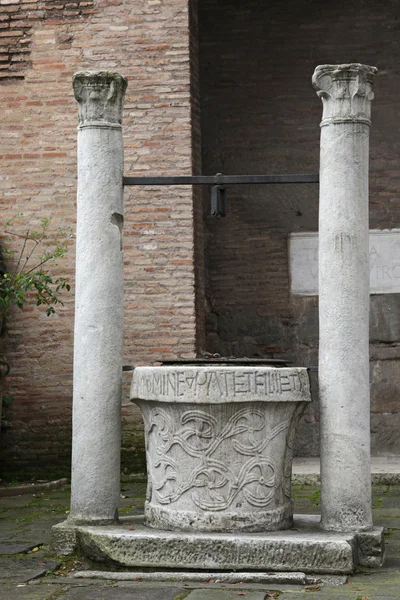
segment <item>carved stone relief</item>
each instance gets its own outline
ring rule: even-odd
[[[146,513],[147,524],[156,527],[219,531],[280,529],[291,525],[291,468],[295,427],[307,402],[302,401],[268,401],[269,381],[274,383],[273,394],[284,394],[281,381],[306,398],[309,393],[308,380],[303,378],[301,373],[279,373],[280,369],[262,369],[257,374],[254,368],[243,374],[243,369],[235,373],[233,369],[212,375],[205,369],[200,373],[192,369],[176,369],[172,378],[172,373],[157,373],[155,366],[152,378],[148,372],[136,374],[139,390],[153,394],[155,385],[162,393],[174,380],[176,396],[182,400],[170,403],[135,399],[141,409],[145,422],[148,470],[150,485]],[[226,390],[222,384],[229,376],[232,389],[238,394],[239,383],[249,389],[255,389],[255,381],[262,382],[263,401],[257,400],[240,402],[232,396],[221,403],[189,403],[178,391],[177,383],[181,380],[181,386],[207,386],[211,392],[212,379],[221,383],[221,396]]]

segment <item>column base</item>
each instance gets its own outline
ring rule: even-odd
[[[67,556],[75,553],[78,549],[77,526],[70,523],[67,520],[52,527],[51,533],[50,548],[51,552],[57,556]]]
[[[342,525],[338,525],[334,523],[325,522],[321,521],[320,528],[323,531],[337,533],[346,532],[350,532],[355,534],[358,533],[367,533],[373,529],[373,525],[359,526],[354,526],[350,525],[348,526]]]
[[[293,525],[293,517],[292,500],[287,500],[285,504],[268,511],[253,512],[241,511],[234,512],[222,511],[218,513],[194,511],[175,510],[168,507],[162,507],[146,502],[144,524],[154,529],[174,531],[199,532],[227,532],[239,534],[244,533],[253,533],[263,531],[289,530]]]
[[[78,527],[83,526],[93,526],[95,527],[118,526],[118,520],[107,520],[103,519],[99,520],[85,520],[69,518],[68,519],[52,527],[51,533],[50,548],[53,553],[57,556],[65,556],[77,553],[79,544],[77,535]]]

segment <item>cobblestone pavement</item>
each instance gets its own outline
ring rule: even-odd
[[[266,585],[242,583],[222,584],[212,579],[202,582],[173,582],[154,583],[136,580],[126,581],[73,578],[74,573],[94,568],[75,555],[61,560],[51,555],[48,547],[51,527],[67,517],[69,505],[69,487],[27,495],[0,497],[0,600],[237,600],[240,596],[247,600],[267,600],[272,597],[281,600],[389,600],[400,599],[400,485],[375,485],[373,494],[375,524],[386,527],[387,556],[384,567],[379,570],[371,571],[364,569],[350,578],[344,586],[318,585],[301,586],[274,584]],[[123,484],[121,495],[121,512],[125,514],[138,514],[142,512],[145,490],[145,483]],[[317,487],[297,484],[294,488],[295,513],[318,513],[319,491]]]

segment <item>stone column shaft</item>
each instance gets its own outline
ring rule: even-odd
[[[319,375],[321,422],[321,527],[326,530],[347,531],[369,530],[372,526],[370,460],[369,328],[369,233],[368,210],[368,172],[370,108],[373,95],[371,88],[376,68],[358,64],[318,66],[313,77],[313,83],[323,103],[321,130],[319,233]]]
[[[101,72],[81,72],[74,75],[73,84],[75,97],[79,104],[76,281],[75,331],[74,338],[73,429],[71,510],[68,520],[73,523],[109,523],[116,521],[120,490],[121,400],[123,316],[123,263],[122,240],[123,210],[123,147],[121,126],[122,104],[127,83],[125,78],[115,73]]]

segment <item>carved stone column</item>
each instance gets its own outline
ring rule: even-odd
[[[325,65],[317,67],[313,76],[313,84],[323,103],[323,114],[321,126],[320,202],[319,223],[319,376],[321,415],[321,527],[326,530],[343,531],[362,531],[372,528],[371,501],[370,452],[369,338],[369,234],[368,211],[368,170],[370,111],[373,94],[371,90],[376,68],[359,64]]]
[[[123,147],[121,125],[123,99],[128,80],[116,73],[102,72],[79,72],[73,78],[74,95],[79,105],[76,275],[76,292],[74,358],[73,416],[72,485],[71,509],[68,521],[72,523],[110,523],[116,520],[120,491],[120,417],[122,369],[123,295],[123,262],[122,239],[123,213]]]

